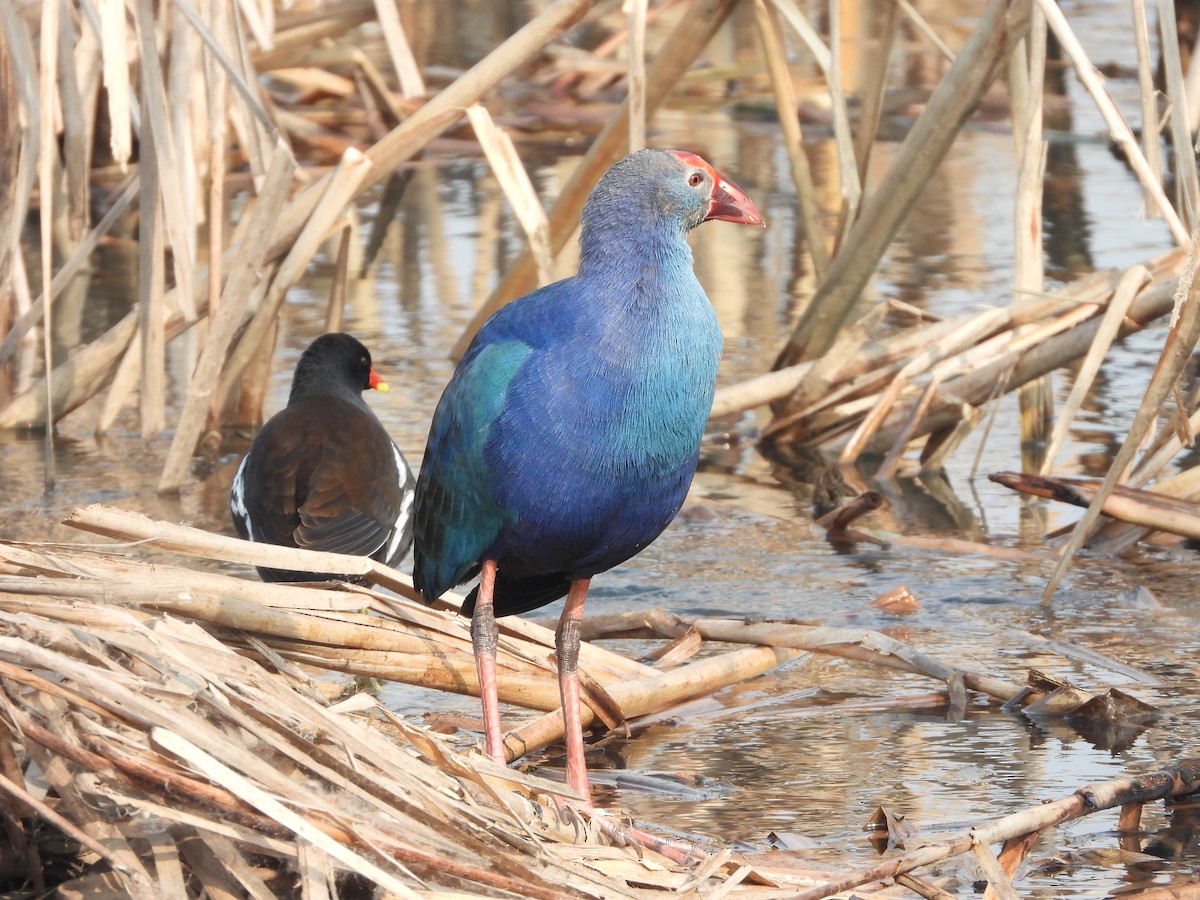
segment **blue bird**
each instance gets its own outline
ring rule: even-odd
[[[506,759],[499,722],[495,667],[497,617],[525,612],[568,597],[555,635],[567,748],[567,783],[590,801],[583,750],[577,667],[581,616],[591,578],[631,558],[655,539],[675,517],[691,484],[714,391],[722,338],[713,309],[693,270],[687,232],[709,219],[763,225],[757,209],[744,192],[694,153],[656,149],[639,151],[614,164],[593,189],[582,212],[579,274],[542,288],[503,307],[483,325],[459,363],[436,408],[417,485],[414,512],[414,581],[428,604],[455,585],[481,575],[462,612],[471,616],[488,754],[503,763]]]

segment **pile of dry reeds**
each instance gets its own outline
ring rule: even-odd
[[[384,708],[366,694],[332,698],[333,684],[311,678],[316,669],[383,677],[469,693],[476,692],[468,627],[460,617],[366,587],[271,585],[144,558],[153,549],[208,559],[345,570],[348,558],[240,542],[103,506],[73,512],[68,524],[122,540],[109,546],[0,544],[0,719],[11,740],[0,741],[0,813],[13,854],[7,876],[24,874],[32,890],[98,891],[106,887],[137,897],[191,896],[202,890],[257,896],[353,896],[357,885],[373,884],[402,897],[441,891],[520,896],[648,896],[701,890],[704,896],[815,897],[892,878],[925,892],[931,883],[911,873],[972,850],[997,891],[1012,890],[1008,880],[1042,828],[1121,805],[1121,829],[1136,829],[1141,804],[1200,789],[1200,768],[1185,759],[1157,776],[1089,788],[1055,803],[1010,815],[856,873],[819,871],[785,854],[749,855],[660,841],[658,852],[609,845],[623,827],[611,812],[567,824],[546,797],[564,788],[457,749],[443,737]],[[945,663],[881,634],[855,629],[697,618],[648,611],[588,620],[589,638],[642,636],[663,640],[648,665],[584,644],[585,721],[617,725],[755,675],[811,649],[940,681],[948,707],[964,709],[968,692],[981,692],[1031,716],[1138,734],[1156,712],[1116,690],[1098,696],[1032,672],[1027,685]],[[499,657],[503,698],[519,706],[548,712],[519,725],[505,740],[513,757],[561,738],[550,630],[512,617],[504,621]],[[399,573],[365,560],[363,576],[411,596],[411,583]],[[883,600],[891,605],[916,599],[899,591]],[[1004,842],[998,862],[987,845]]]

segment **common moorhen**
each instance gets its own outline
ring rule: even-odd
[[[296,368],[287,406],[271,418],[257,434],[231,485],[230,506],[234,523],[242,538],[271,544],[367,556],[392,566],[401,561],[412,543],[412,513],[415,483],[411,468],[361,394],[368,389],[387,391],[388,387],[372,368],[370,353],[363,344],[347,333],[322,334],[303,353]],[[264,581],[321,581],[336,577],[324,574],[257,567]]]

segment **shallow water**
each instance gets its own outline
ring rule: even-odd
[[[863,867],[877,859],[861,828],[878,805],[902,814],[925,840],[1068,794],[1085,784],[1151,771],[1198,750],[1200,606],[1194,587],[1200,569],[1193,552],[1178,545],[1143,547],[1122,560],[1083,555],[1049,610],[1039,601],[1054,555],[1041,549],[1040,534],[1074,520],[1075,511],[1026,501],[985,479],[986,472],[1020,467],[1015,398],[1004,398],[972,479],[980,432],[968,438],[942,477],[902,479],[884,487],[890,504],[864,521],[881,534],[960,538],[1033,552],[1031,562],[919,549],[896,542],[833,548],[812,521],[812,470],[765,459],[748,440],[727,443],[714,431],[686,511],[658,542],[630,562],[596,580],[588,611],[600,613],[657,606],[885,629],[935,657],[1021,681],[1032,666],[1095,691],[1118,687],[1163,710],[1162,719],[1115,746],[973,701],[959,721],[937,706],[901,702],[938,689],[933,682],[818,656],[802,658],[763,678],[678,709],[591,754],[600,798],[683,834],[766,847],[811,842],[806,858]],[[346,327],[367,342],[393,391],[368,398],[399,444],[418,463],[432,406],[453,368],[445,352],[522,241],[494,182],[479,159],[434,155],[417,169],[375,268],[352,287]],[[662,112],[652,143],[697,149],[748,191],[771,224],[765,232],[713,222],[695,234],[696,263],[727,338],[720,379],[726,385],[767,370],[812,286],[784,155],[773,123],[738,119],[721,99]],[[894,245],[871,290],[945,315],[1007,301],[1012,267],[1012,139],[1001,122],[971,127],[953,151]],[[64,421],[55,449],[56,487],[44,491],[41,437],[0,433],[0,511],[5,539],[86,540],[56,524],[73,506],[102,501],[229,533],[226,491],[244,441],[232,440],[212,471],[199,471],[178,497],[159,497],[154,489],[170,437],[140,441],[135,417],[127,412],[103,443],[90,436],[94,407]],[[1142,220],[1140,191],[1107,149],[1099,118],[1072,82],[1072,137],[1057,141],[1051,164],[1073,214],[1049,223],[1048,270],[1060,277],[1148,260],[1170,246],[1163,223]],[[1116,813],[1102,813],[1054,830],[1038,847],[1017,886],[1024,896],[1104,896],[1132,883],[1200,876],[1200,852],[1193,822],[1151,806],[1134,845],[1170,858],[1138,860],[1117,856]],[[1114,353],[1058,460],[1061,474],[1100,474],[1126,429],[1161,346],[1161,328],[1127,339]],[[321,331],[329,272],[321,269],[292,291],[266,408],[280,408],[298,352]],[[129,302],[127,248],[108,248],[76,319],[79,335],[95,335]],[[1130,63],[1124,7],[1098,2],[1069,11],[1096,59]],[[477,711],[470,699],[389,685],[386,701],[406,713]],[[537,188],[549,199],[575,159],[525,147]],[[899,619],[866,606],[874,597],[903,583],[922,601],[917,613]],[[1079,645],[1158,679],[1152,683],[1056,652],[1048,641]],[[171,349],[174,391],[193,357],[185,340]],[[1136,122],[1136,86],[1115,79],[1110,88]],[[766,419],[750,415],[721,427],[750,436]],[[945,868],[967,892],[976,873],[957,862]],[[812,147],[818,178],[827,180],[828,142]],[[455,27],[469,34],[476,5],[463,3]],[[617,780],[617,774],[654,776],[653,788]],[[1060,402],[1071,386],[1060,374],[1054,382]],[[877,160],[884,163],[896,144],[880,143]],[[1147,604],[1137,588],[1150,590],[1163,607]]]

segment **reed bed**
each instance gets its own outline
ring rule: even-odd
[[[262,896],[348,896],[368,884],[402,897],[481,892],[491,896],[660,896],[666,893],[758,897],[823,896],[856,886],[889,895],[883,879],[926,886],[916,870],[972,851],[1002,897],[1016,866],[1042,828],[1121,805],[1121,828],[1135,829],[1142,804],[1198,790],[1197,762],[1184,760],[1153,776],[1082,789],[1061,801],[974,826],[973,837],[952,836],[858,873],[816,868],[786,854],[743,854],[718,844],[683,845],[663,835],[660,852],[612,845],[623,826],[616,810],[565,823],[547,798],[563,785],[495,763],[384,707],[366,692],[347,694],[320,671],[384,678],[475,694],[468,626],[449,604],[433,611],[414,601],[406,576],[373,563],[363,567],[367,582],[388,583],[393,592],[363,585],[275,585],[175,563],[170,556],[323,569],[346,565],[345,557],[250,544],[98,505],[74,511],[67,524],[120,541],[93,545],[0,544],[0,718],[12,739],[0,745],[0,799],[9,841],[34,889],[93,890],[100,884],[136,897],[192,896],[202,889]],[[857,629],[689,617],[651,610],[587,620],[584,650],[585,726],[636,729],[639,718],[758,675],[810,651],[933,678],[942,688],[933,701],[962,710],[972,692],[992,697],[1014,713],[1063,722],[1086,733],[1131,741],[1158,715],[1153,708],[1113,688],[1100,695],[1031,671],[1023,683],[949,664],[885,635]],[[517,725],[504,741],[513,759],[561,739],[550,628],[512,617],[503,622],[499,659],[502,699],[540,714]],[[595,640],[615,636],[658,640],[647,665],[603,649]],[[1083,649],[1055,648],[1144,683],[1151,677]],[[920,602],[900,589],[878,601],[894,609]],[[998,864],[987,846],[1003,843]],[[45,827],[64,836],[47,842]]]

